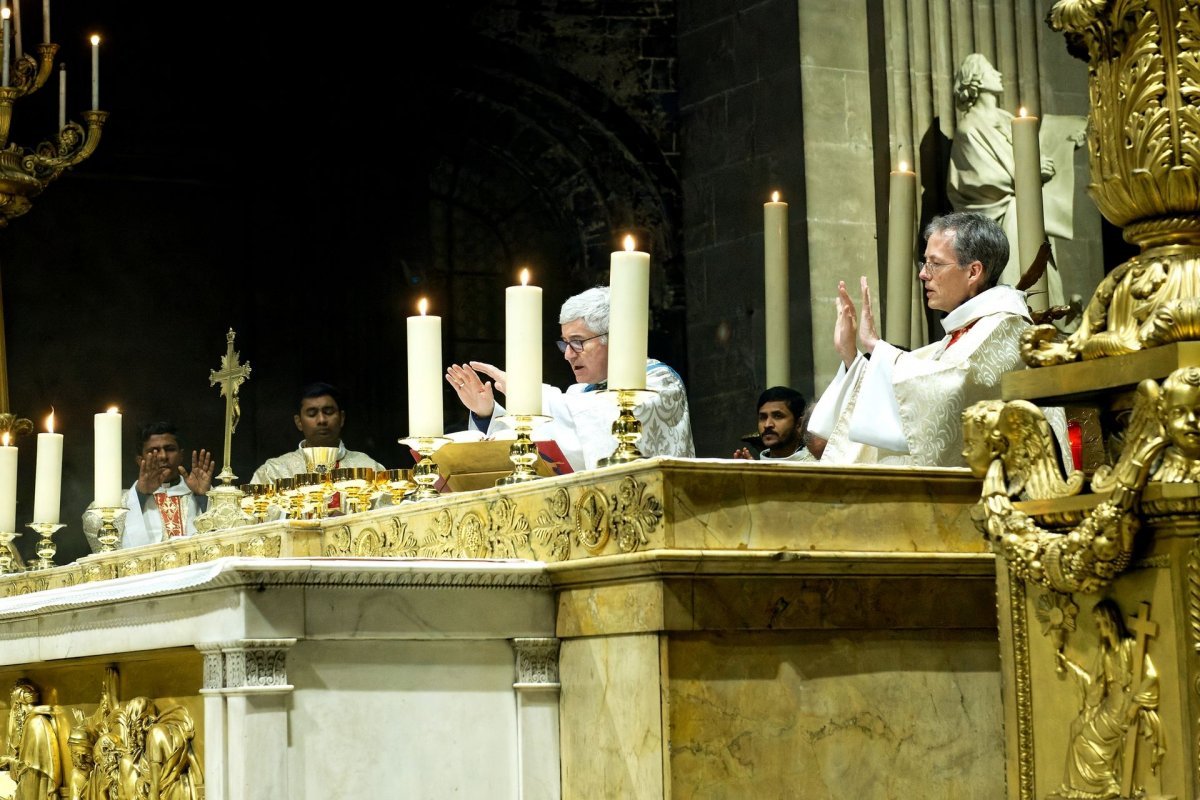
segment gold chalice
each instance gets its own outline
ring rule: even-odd
[[[376,474],[376,480],[381,492],[388,491],[392,505],[398,505],[403,502],[406,495],[410,493],[417,487],[413,477],[413,471],[409,469],[390,469],[392,470],[381,471]]]
[[[262,522],[266,520],[267,513],[273,497],[275,487],[271,484],[251,484],[242,484],[241,489],[243,493],[241,504],[243,512],[253,517],[256,522]]]
[[[275,496],[280,499],[280,505],[288,519],[303,519],[303,512],[304,498],[294,477],[281,478],[275,479]]]
[[[332,470],[331,479],[335,489],[344,493],[347,505],[346,513],[355,513],[368,510],[371,502],[371,490],[375,483],[376,472],[373,468],[353,467],[345,467]]]
[[[293,478],[303,499],[303,510],[312,513],[315,518],[323,518],[327,516],[327,504],[333,490],[332,483],[327,482],[328,472],[322,473],[311,472],[297,474]]]
[[[301,449],[305,459],[307,473],[316,473],[324,476],[336,467],[338,459],[338,447],[305,447]]]

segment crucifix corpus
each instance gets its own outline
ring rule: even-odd
[[[240,417],[240,407],[238,397],[239,388],[249,377],[251,370],[249,363],[238,364],[239,353],[234,350],[235,331],[231,328],[227,334],[227,351],[221,359],[221,368],[210,372],[210,386],[220,385],[220,395],[226,399],[224,434],[224,454],[223,469],[217,477],[225,486],[231,486],[237,478],[231,468],[231,453],[232,435],[236,428]]]

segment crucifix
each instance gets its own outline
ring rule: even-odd
[[[240,418],[240,407],[238,399],[238,392],[242,383],[249,378],[251,370],[249,363],[238,364],[239,353],[234,350],[235,331],[231,328],[227,334],[227,353],[222,357],[220,370],[210,370],[210,386],[220,385],[220,395],[226,398],[224,437],[224,458],[223,469],[217,477],[227,486],[231,486],[236,478],[231,469],[231,451],[232,435]]]
[[[1146,651],[1148,639],[1157,635],[1159,626],[1150,619],[1150,602],[1141,602],[1136,616],[1127,618],[1126,627],[1135,638],[1135,652],[1132,663],[1132,677],[1130,685],[1133,692],[1138,691],[1144,676]],[[1137,720],[1133,720],[1126,731],[1122,772],[1122,797],[1130,797],[1133,786],[1133,776],[1138,730]]]

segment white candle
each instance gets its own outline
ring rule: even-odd
[[[423,297],[419,304],[420,315],[407,317],[407,333],[409,437],[424,437],[441,436],[443,432],[441,330],[441,317],[426,315],[427,302]]]
[[[38,434],[37,439],[35,474],[35,490],[33,516],[33,523],[58,523],[60,518],[60,503],[63,436],[53,432],[54,420],[52,412],[46,421],[47,432]]]
[[[99,35],[92,35],[90,38],[92,49],[92,78],[91,82],[92,94],[92,110],[99,110],[99,51],[100,39]]]
[[[610,314],[607,382],[609,389],[640,390],[645,388],[648,333],[649,272],[650,258],[648,253],[634,250],[633,236],[627,236],[624,243],[625,250],[612,252],[610,263]]]
[[[542,415],[542,368],[541,345],[542,291],[540,287],[528,285],[529,271],[521,270],[521,285],[508,287],[505,293],[506,317],[505,351],[506,391],[505,405],[509,414]]]
[[[51,42],[50,7],[50,0],[43,0],[42,5],[43,42],[47,43]]]
[[[66,127],[66,94],[67,80],[65,64],[60,64],[59,77],[58,119],[59,123],[58,130],[61,131]]]
[[[771,201],[764,204],[764,265],[766,380],[767,386],[790,386],[789,278],[788,269],[788,203],[780,201],[778,192],[773,192]]]
[[[0,497],[0,531],[12,533],[16,531],[17,470],[18,458],[18,451],[16,447],[9,444],[10,440],[9,433],[5,432],[0,439]]]
[[[121,439],[122,417],[116,408],[110,408],[107,412],[96,414],[94,418],[95,443],[94,458],[94,486],[95,502],[98,507],[112,508],[122,506],[121,459]]]
[[[1022,107],[1018,116],[1013,118],[1011,125],[1014,156],[1014,184],[1018,240],[1017,247],[1019,267],[1022,274],[1032,265],[1045,238],[1042,191],[1040,149],[1038,139],[1039,121],[1037,117],[1027,115]],[[1029,304],[1033,310],[1045,310],[1048,305],[1045,274],[1030,291]]]
[[[915,173],[907,169],[906,162],[901,161],[898,170],[889,173],[889,221],[887,257],[888,275],[885,317],[885,340],[902,347],[908,347],[910,343],[912,286],[915,279],[913,266],[914,262],[915,210],[917,181]]]
[[[12,0],[13,22],[14,56],[14,63],[20,59],[23,53],[22,42],[22,33],[20,9],[20,4],[19,0]]]
[[[0,12],[0,28],[2,28],[3,60],[2,71],[0,71],[0,84],[6,87],[10,85],[11,39],[11,10],[5,6]]]

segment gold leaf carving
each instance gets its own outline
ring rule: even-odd
[[[616,493],[610,497],[612,526],[618,548],[623,552],[631,552],[648,543],[650,535],[659,524],[663,513],[661,503],[657,497],[645,494],[646,484],[627,476],[619,484]]]
[[[603,550],[608,541],[610,512],[607,499],[601,491],[593,487],[588,487],[582,491],[575,505],[575,528],[577,541],[588,553],[597,554]]]
[[[558,488],[544,501],[549,508],[539,509],[533,528],[533,534],[539,543],[548,547],[550,561],[561,561],[570,558],[571,542],[571,532],[575,529],[570,514],[572,506],[570,496],[566,489]]]

